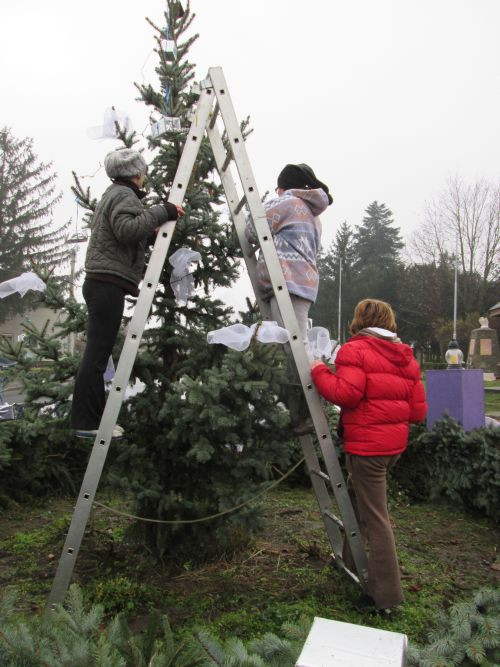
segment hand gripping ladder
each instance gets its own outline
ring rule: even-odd
[[[289,295],[248,158],[243,138],[226,85],[222,68],[210,68],[207,78],[197,87],[200,94],[168,200],[176,205],[182,203],[204,133],[206,132],[212,149],[250,277],[263,318],[270,319],[270,307],[260,298],[256,277],[256,262],[253,249],[245,238],[245,217],[242,209],[247,206],[253,219],[261,248],[284,324],[291,336],[290,345],[319,442],[326,471],[322,471],[310,434],[300,438],[307,466],[332,548],[335,562],[346,571],[361,587],[365,588],[367,573],[367,560],[361,537],[320,399],[311,381],[310,368]],[[62,602],[69,584],[107,455],[111,439],[147,320],[175,227],[175,220],[161,226],[151,256],[134,312],[128,328],[116,372],[94,443],[48,600],[48,613],[56,602]],[[343,531],[350,546],[357,573],[349,571],[342,561]],[[229,167],[234,160],[245,196],[240,199]],[[326,483],[333,489],[343,521],[332,512],[332,501]],[[227,133],[228,152],[216,123],[219,116]]]

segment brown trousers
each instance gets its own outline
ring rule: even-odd
[[[366,593],[372,597],[377,608],[383,609],[396,606],[403,601],[403,595],[394,536],[387,508],[387,473],[400,456],[379,456],[369,457],[346,454],[346,463],[349,474],[348,481],[348,489],[361,532],[368,549],[368,584]],[[347,541],[345,541],[344,561],[351,570],[354,565]]]

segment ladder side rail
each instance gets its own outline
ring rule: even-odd
[[[222,169],[226,158],[226,152],[223,143],[221,134],[216,125],[210,126],[210,123],[206,129],[208,138],[210,142],[231,215],[238,238],[254,293],[263,319],[269,319],[271,316],[271,311],[268,303],[263,300],[259,292],[257,276],[257,264],[253,247],[247,240],[245,235],[246,219],[243,210],[237,211],[238,195],[235,183],[229,169]]]
[[[326,417],[316,390],[310,376],[310,366],[299,330],[297,322],[262,203],[259,196],[238,121],[236,117],[222,69],[218,67],[209,69],[209,77],[212,82],[222,118],[227,132],[230,145],[253,220],[261,248],[284,324],[291,336],[290,344],[309,409],[315,428],[327,471],[332,481],[333,489],[344,523],[347,538],[360,580],[364,582],[367,577],[367,560],[363,542],[331,435]]]
[[[300,436],[300,440],[311,481],[319,507],[322,519],[334,553],[336,558],[342,558],[343,537],[338,526],[331,522],[326,518],[325,511],[332,511],[332,500],[327,488],[325,481],[309,472],[313,469],[318,469],[320,464],[314,448],[313,440],[311,435]]]
[[[297,322],[271,235],[263,205],[260,198],[249,161],[241,132],[221,67],[209,69],[209,77],[212,82],[215,94],[239,175],[240,180],[244,190],[246,201],[252,217],[262,253],[266,264],[285,325],[291,336],[291,348],[301,349],[305,353]]]
[[[246,220],[242,211],[235,211],[238,201],[238,195],[234,180],[228,169],[224,167],[226,160],[226,153],[219,130],[215,125],[207,124],[207,132],[231,213],[242,250],[244,259],[255,295],[263,318],[270,317],[270,305],[261,298],[257,278],[257,263],[253,247],[246,238],[245,234]],[[331,497],[323,480],[311,475],[311,479],[315,492],[323,522],[335,555],[337,559],[342,557],[342,549],[343,539],[338,526],[330,522],[325,515],[325,511],[333,509]],[[301,437],[301,442],[308,470],[314,468],[319,469],[320,465],[314,449],[314,445],[311,436],[306,436]]]
[[[113,429],[116,423],[130,376],[170,244],[177,221],[170,221],[162,225],[158,233],[141,289],[127,332],[114,379],[105,407],[83,480],[74,512],[56,572],[48,602],[49,613],[56,602],[62,602],[69,584],[108,451]],[[170,193],[169,201],[177,205],[182,203],[199,150],[214,97],[212,90],[202,90],[196,113],[192,121]]]

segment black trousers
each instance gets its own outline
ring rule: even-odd
[[[84,282],[82,292],[88,308],[87,342],[84,354],[76,377],[73,398],[71,417],[71,426],[75,429],[89,430],[98,428],[105,405],[105,392],[103,376],[117,336],[123,314],[126,292],[120,287],[111,283],[102,282],[86,278]]]

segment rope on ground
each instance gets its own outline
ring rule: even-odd
[[[251,498],[231,508],[218,513],[197,519],[183,520],[162,520],[138,516],[113,508],[94,500],[92,503],[112,513],[132,519],[145,522],[161,524],[191,524],[209,521],[233,512],[253,502],[257,499],[277,486],[293,473],[306,459],[302,458],[289,470],[281,477],[263,490]]]

